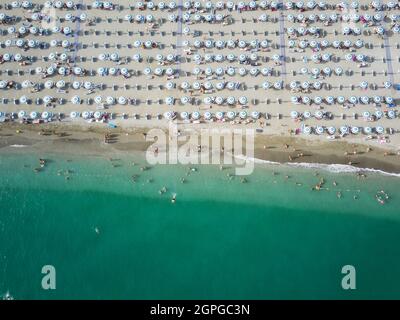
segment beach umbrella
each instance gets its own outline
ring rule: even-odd
[[[302,129],[302,132],[305,134],[311,134],[312,130],[312,128],[308,126],[304,126]]]
[[[51,118],[52,114],[53,113],[45,111],[41,114],[41,118],[46,120],[47,119]]]
[[[298,104],[299,102],[299,98],[296,96],[292,96],[291,98],[291,102],[295,104]]]
[[[246,119],[247,117],[247,112],[246,111],[242,111],[239,113],[239,117],[242,119]]]
[[[266,48],[270,47],[269,46],[268,40],[263,40],[260,42],[260,46],[265,49]]]
[[[209,96],[205,97],[203,100],[204,104],[211,104],[213,102],[213,98]]]
[[[339,104],[343,104],[345,101],[346,100],[345,97],[341,96],[338,96],[336,99],[338,103]]]
[[[371,134],[372,132],[372,128],[367,126],[368,127],[364,127],[363,130],[365,134]]]
[[[140,54],[134,54],[132,57],[135,62],[140,62],[142,58]]]
[[[389,110],[387,114],[388,118],[393,119],[396,117],[396,114],[394,110]]]
[[[181,103],[183,104],[187,104],[190,100],[190,98],[186,96],[184,96],[180,98]]]
[[[123,68],[120,70],[122,75],[126,76],[130,76],[129,70],[127,68]]]
[[[305,97],[302,97],[302,100],[303,104],[310,104],[311,102],[311,98],[307,96],[303,96]]]
[[[337,40],[336,40],[332,42],[332,46],[335,48],[339,48],[341,44],[341,41]]]
[[[29,80],[24,80],[21,84],[22,88],[28,88],[33,86],[33,83]]]
[[[119,54],[115,52],[110,55],[110,59],[113,61],[118,61],[119,59]]]
[[[364,43],[364,41],[360,39],[359,39],[355,42],[355,46],[358,48],[359,48],[363,47]]]
[[[189,113],[185,111],[184,111],[180,113],[180,116],[181,118],[186,120],[189,119]]]
[[[204,42],[204,46],[207,48],[213,48],[214,44],[212,40],[207,40]]]
[[[53,88],[54,84],[55,83],[51,80],[47,80],[44,84],[44,86],[46,89],[50,89]]]
[[[349,127],[347,126],[341,126],[339,129],[339,130],[341,133],[342,134],[347,134],[349,131]]]
[[[85,110],[82,114],[82,117],[85,119],[89,119],[91,116],[90,112],[86,111]]]
[[[311,72],[313,75],[318,76],[321,72],[319,68],[313,68]]]
[[[203,87],[204,85],[204,89],[209,90],[211,90],[213,86],[212,83],[207,81],[208,82],[204,82]]]
[[[313,98],[314,103],[319,104],[323,103],[322,102],[322,98],[318,96],[317,96]]]
[[[257,76],[259,74],[260,70],[257,68],[251,68],[250,71],[250,75],[255,76]]]
[[[173,117],[173,113],[169,111],[165,113],[164,112],[164,117],[168,120],[169,120]]]
[[[201,86],[202,85],[198,82],[194,82],[192,85],[193,89],[198,90],[200,90]]]
[[[383,112],[381,110],[377,110],[376,112],[375,110],[375,116],[379,119],[383,117]]]
[[[54,39],[50,41],[50,45],[51,47],[55,47],[58,46],[59,42],[56,40]]]
[[[272,69],[268,67],[264,67],[266,68],[262,68],[261,71],[262,75],[267,76],[271,75],[272,71]]]
[[[276,81],[273,86],[274,86],[275,89],[280,90],[283,88],[283,81]]]
[[[243,96],[240,96],[238,100],[241,105],[243,105],[247,104],[248,100],[247,97]]]
[[[320,119],[324,118],[323,117],[323,112],[319,110],[314,113],[315,118]]]
[[[366,111],[363,112],[363,117],[366,119],[370,118],[371,115],[370,112]]]
[[[56,87],[60,89],[64,88],[66,84],[64,80],[60,80],[56,82]]]
[[[236,113],[234,111],[231,111],[227,112],[227,117],[232,120],[233,119],[236,117]]]
[[[336,133],[336,128],[331,126],[327,128],[327,130],[328,134],[333,135]]]
[[[3,89],[7,87],[8,81],[5,80],[1,80],[0,83],[0,88]]]
[[[326,102],[329,104],[333,104],[335,100],[334,97],[330,96],[329,96],[325,98]]]
[[[393,99],[392,97],[387,96],[386,95],[384,99],[387,104],[392,104],[394,100]]]
[[[375,131],[379,134],[384,134],[385,132],[384,128],[380,126],[379,126],[375,128]]]
[[[356,104],[358,102],[358,98],[354,96],[352,96],[348,98],[349,102],[353,104]]]
[[[113,68],[108,69],[108,73],[111,75],[116,76],[114,75],[118,74],[119,68],[117,68],[111,67]]]
[[[223,82],[219,82],[215,85],[218,91],[219,90],[223,90],[225,87],[225,83]]]
[[[171,68],[167,68],[165,71],[165,72],[167,76],[171,76],[174,75],[175,71],[175,70]]]
[[[163,74],[164,70],[161,68],[157,68],[154,70],[154,74],[158,76],[161,76]]]
[[[209,67],[204,70],[205,75],[210,76],[213,74],[213,69]]]
[[[309,43],[309,44],[311,48],[315,48],[318,47],[319,43],[317,41],[313,40],[312,39]],[[305,42],[305,44],[300,46],[300,47],[305,48],[307,46],[307,42],[303,41]],[[300,43],[301,45],[301,42]]]
[[[197,120],[200,118],[200,113],[198,111],[194,111],[192,114],[192,119]]]
[[[323,71],[325,75],[329,75],[333,72],[332,71],[330,67],[325,67],[323,70]]]
[[[28,43],[28,47],[33,48],[35,48],[37,44],[38,43],[34,40],[28,40],[27,45]],[[16,42],[17,47],[21,47],[25,45],[26,41],[22,39],[18,39]]]
[[[302,83],[301,86],[303,89],[308,89],[310,87],[310,83],[307,81],[306,81]]]
[[[291,111],[291,113],[290,114],[292,119],[297,119],[299,117],[299,113],[296,111]]]
[[[94,118],[96,119],[100,119],[102,117],[102,113],[100,111],[96,111],[95,113],[94,111]]]
[[[44,95],[43,102],[46,104],[51,103],[53,101],[53,97],[46,95],[45,97]]]
[[[324,128],[321,126],[316,126],[315,131],[318,135],[320,135],[324,133]]]
[[[51,66],[47,68],[46,73],[49,75],[53,75],[55,73],[56,69],[52,66]]]
[[[7,33],[10,34],[10,35],[15,33],[16,32],[16,28],[13,26],[7,28]]]
[[[19,102],[22,104],[27,104],[28,102],[28,98],[26,96],[22,96],[19,98]]]
[[[321,46],[325,48],[329,46],[330,44],[331,43],[327,40],[322,40],[321,42]]]
[[[352,134],[358,134],[360,132],[360,128],[356,126],[352,126],[350,130]]]
[[[230,76],[236,75],[235,74],[235,69],[233,67],[229,67],[226,71],[226,73]]]
[[[224,73],[224,69],[220,67],[219,66],[216,70],[215,68],[215,74],[218,76],[222,76]]]
[[[263,89],[269,89],[271,87],[271,83],[267,81],[268,82],[263,82],[262,85]]]
[[[343,69],[341,67],[337,67],[336,69],[335,67],[335,74],[337,75],[341,75],[343,73]]]
[[[121,96],[119,97],[118,98],[118,103],[121,105],[125,105],[127,103],[127,99],[125,97]]]
[[[317,81],[313,83],[313,88],[317,90],[321,89],[322,85],[322,83],[318,81]]]
[[[304,67],[300,69],[300,72],[303,74],[308,74],[308,69],[305,67]],[[319,73],[319,69],[315,68],[315,69],[312,70],[318,70]]]
[[[165,103],[168,105],[173,105],[175,100],[174,98],[169,96],[170,97],[166,97],[165,99]]]
[[[236,99],[234,97],[230,96],[226,99],[226,100],[229,105],[234,105],[236,103]]]
[[[43,72],[43,68],[41,67],[36,67],[35,69],[35,73],[38,74],[44,73]]]
[[[204,113],[204,117],[206,120],[210,120],[212,118],[212,114],[211,113],[207,111],[207,112]]]
[[[290,84],[290,88],[293,89],[299,88],[297,87],[299,86],[297,81],[291,81]]]
[[[31,119],[35,119],[38,118],[39,115],[38,112],[34,111],[32,111],[29,116],[30,116]]]
[[[70,42],[67,40],[63,40],[61,44],[63,48],[68,48],[70,46]]]
[[[97,96],[94,98],[94,102],[97,104],[101,104],[102,102],[102,97],[101,96]]]
[[[368,104],[369,102],[369,97],[365,96],[361,96],[360,99],[363,104]]]
[[[251,113],[251,117],[254,119],[259,119],[260,117],[260,113],[258,111],[254,111]]]
[[[365,89],[369,88],[368,87],[368,82],[367,81],[364,81],[360,82],[360,88]]]
[[[18,118],[24,118],[26,116],[26,112],[22,110],[18,112]]]
[[[224,102],[224,98],[219,96],[218,95],[215,99],[215,103],[219,105],[222,105]]]

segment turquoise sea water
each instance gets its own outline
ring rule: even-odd
[[[50,160],[42,172],[35,173],[33,169],[38,166],[38,155],[18,152],[13,154],[1,153],[0,161],[0,295],[8,291],[16,299],[103,299],[107,298],[142,299],[269,299],[400,298],[400,178],[371,174],[360,180],[353,174],[335,174],[316,170],[260,165],[244,184],[238,177],[229,178],[232,168],[222,170],[217,166],[194,166],[197,170],[192,172],[188,166],[157,166],[141,171],[146,162],[137,155],[112,161],[106,158],[51,155],[40,155]],[[42,265],[54,265],[57,273],[57,289],[52,292],[41,289]],[[352,264],[356,269],[356,290],[346,291],[341,288],[341,267]],[[386,205],[380,205],[375,199],[376,192],[383,189],[391,196]],[[310,191],[322,176],[329,190]],[[171,203],[172,194],[176,194],[176,203]],[[136,182],[132,182],[132,175],[137,175]],[[158,193],[165,186],[166,193]]]

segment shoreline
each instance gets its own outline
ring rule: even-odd
[[[87,127],[72,125],[68,126],[53,124],[44,126],[24,125],[13,123],[0,125],[0,153],[7,152],[11,149],[15,152],[28,152],[51,153],[111,157],[115,155],[127,155],[131,152],[138,153],[145,152],[155,141],[145,141],[146,128],[117,128],[113,129],[101,127]],[[294,166],[322,168],[326,165],[343,166],[344,169],[354,168],[353,172],[368,171],[381,171],[390,174],[400,174],[400,155],[392,150],[367,146],[363,144],[351,143],[344,141],[330,141],[308,140],[297,137],[278,136],[274,135],[259,134],[255,136],[253,157],[255,161],[276,163]],[[187,137],[196,130],[192,129],[187,132],[183,130],[181,135]],[[104,136],[108,132],[111,138],[110,143],[104,143]],[[197,145],[190,145],[191,149],[196,149]],[[221,152],[210,148],[209,152]]]

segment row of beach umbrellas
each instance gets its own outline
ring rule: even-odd
[[[310,111],[299,112],[295,110],[294,110],[290,112],[290,114],[291,118],[296,120],[297,119],[309,119],[313,117],[317,119],[323,119],[326,114],[326,113],[321,110],[316,110],[313,115]],[[373,116],[377,119],[381,119],[385,116],[384,112],[380,110],[376,110],[374,113],[368,112],[370,111],[365,111],[362,113],[362,117],[366,120],[372,120]],[[396,118],[397,114],[395,110],[389,110],[386,114],[387,118],[392,119]]]
[[[390,105],[394,103],[394,98],[390,96],[384,96],[384,97],[376,95],[372,97],[364,96],[359,97],[355,96],[351,96],[347,98],[340,96],[335,97],[331,96],[328,96],[324,98],[319,96],[312,97],[304,96],[292,96],[290,100],[293,104],[309,104],[313,103],[318,105],[323,103],[330,104],[335,104],[333,103],[342,104],[348,102],[352,104],[359,104],[357,103],[366,104],[374,103],[378,104],[385,103]]]

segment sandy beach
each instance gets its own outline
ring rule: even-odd
[[[339,1],[321,8],[299,10],[296,6],[290,9],[285,1],[277,11],[257,1],[255,9],[245,2],[243,9],[237,2],[231,10],[225,2],[220,9],[215,2],[209,10],[207,2],[201,1],[197,9],[192,2],[189,8],[182,7],[150,8],[150,2],[135,3],[122,0],[111,4],[110,10],[95,7],[90,1],[84,1],[70,9],[65,5],[59,9],[56,2],[44,7],[39,3],[28,9],[3,5],[0,10],[13,20],[1,25],[3,31],[0,37],[3,54],[15,55],[22,54],[25,64],[7,60],[0,67],[0,80],[16,82],[9,88],[2,89],[0,109],[6,120],[14,117],[14,121],[21,121],[17,115],[22,110],[28,119],[34,111],[37,118],[47,112],[44,121],[50,121],[50,115],[63,117],[63,121],[73,125],[92,126],[97,111],[102,119],[124,128],[138,128],[167,127],[169,120],[165,114],[174,112],[182,127],[220,127],[260,129],[259,135],[288,137],[299,136],[310,144],[326,140],[328,127],[335,127],[336,133],[329,135],[352,143],[365,144],[397,152],[400,144],[398,113],[385,102],[385,97],[390,97],[396,106],[398,94],[394,87],[399,81],[398,35],[390,29],[396,26],[391,17],[399,12],[399,8],[379,10],[370,6],[370,1],[359,1],[357,7],[342,8]],[[24,50],[13,43],[18,40],[39,40],[43,45]],[[42,29],[44,35],[20,33],[19,27]],[[342,135],[339,131],[342,127],[359,128],[360,133]],[[338,97],[359,99],[358,103],[340,103]],[[305,127],[315,130],[324,130],[323,134],[305,134]],[[293,29],[306,28],[305,34],[290,34]],[[346,28],[359,29],[360,33],[344,34]],[[346,61],[349,54],[355,59],[361,54],[363,61]],[[375,33],[380,26],[386,29],[382,37]],[[219,14],[220,21],[207,21],[210,14],[215,18]],[[361,133],[366,126],[373,128],[370,134]],[[42,21],[32,20],[35,13],[40,14]],[[342,41],[339,48],[332,47],[333,41]],[[336,14],[338,20],[321,20]],[[312,22],[312,15],[326,15]],[[376,96],[383,98],[382,104],[372,99]],[[301,97],[302,102],[293,103],[293,97]],[[24,80],[32,82],[25,89],[22,85]],[[211,120],[204,119],[206,111],[211,113]],[[303,97],[310,97],[311,103],[304,103]],[[373,18],[370,23],[362,20],[368,16]],[[233,61],[227,61],[229,54],[235,56]],[[200,117],[198,121],[193,118],[196,111]],[[342,45],[350,39],[351,47]],[[151,41],[151,48],[146,48],[146,41]],[[222,68],[223,74],[216,74],[218,68]],[[362,97],[368,97],[368,103],[362,102]],[[42,102],[46,95],[51,102]],[[243,119],[238,116],[244,111],[246,115]],[[317,47],[311,47],[313,41],[317,41]],[[329,43],[328,47],[322,46],[322,41]],[[233,104],[228,103],[229,98],[236,100]],[[394,110],[393,119],[387,113]],[[61,46],[64,40],[68,41],[66,47]],[[384,132],[376,134],[379,126]],[[126,69],[127,77],[122,74],[122,69]],[[230,40],[234,42],[232,48],[228,46]],[[337,68],[342,69],[341,74],[336,73]],[[363,45],[356,46],[358,39]],[[57,85],[63,80],[63,87]],[[218,89],[222,82],[224,89]],[[293,112],[299,115],[294,119]],[[322,59],[327,54],[327,61]]]

